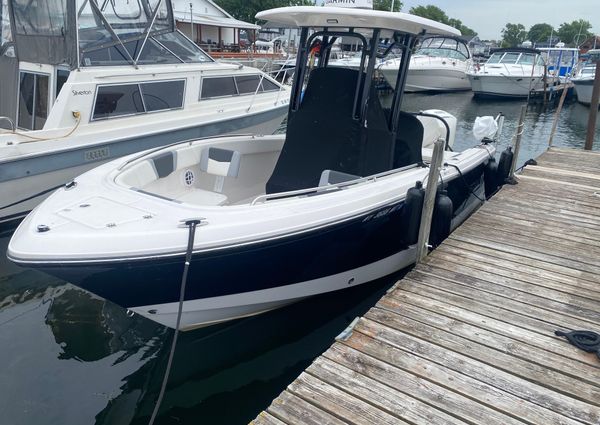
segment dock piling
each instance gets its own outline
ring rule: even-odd
[[[523,132],[524,125],[524,121],[527,109],[527,105],[522,105],[519,120],[513,152],[513,158],[510,173],[507,182],[511,184],[516,184],[517,182],[514,176],[517,162],[520,150],[521,140]]]
[[[416,263],[422,261],[427,255],[429,247],[428,243],[431,229],[431,224],[437,191],[437,182],[439,178],[441,165],[442,165],[444,148],[447,142],[444,139],[440,138],[434,142],[434,146],[427,183],[424,200],[418,237]]]

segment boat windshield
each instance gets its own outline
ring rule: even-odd
[[[485,64],[499,64],[497,63],[508,64],[531,65],[535,63],[536,65],[541,66],[544,64],[542,57],[540,55],[532,53],[508,52],[496,52],[491,55]]]
[[[470,57],[467,46],[463,43],[455,39],[449,38],[426,38],[421,44],[421,45],[415,53],[415,55],[421,55],[439,57],[446,57],[454,59],[464,60]]]
[[[175,30],[170,0],[77,0],[79,45],[82,66],[103,65],[118,65],[130,63],[172,63],[213,61],[202,50]]]

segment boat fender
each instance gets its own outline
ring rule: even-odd
[[[453,205],[452,201],[448,195],[446,190],[441,190],[437,194],[433,213],[429,242],[434,247],[438,246],[445,239],[450,235],[451,229],[451,225],[453,214]]]
[[[404,217],[403,221],[406,227],[406,240],[409,246],[417,243],[423,205],[424,203],[425,192],[421,181],[417,181],[414,187],[411,187],[407,192],[405,202]]]
[[[514,155],[510,146],[502,152],[498,163],[497,170],[497,185],[501,186],[506,183],[509,176],[513,160]]]
[[[498,188],[498,183],[497,179],[498,171],[498,164],[494,158],[490,158],[484,169],[484,175],[485,191],[486,199],[490,198],[494,194]]]

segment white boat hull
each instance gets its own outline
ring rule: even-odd
[[[576,93],[578,102],[588,106],[590,106],[592,97],[593,87],[593,79],[583,79],[579,80],[575,79],[572,80]]]
[[[543,79],[540,75],[532,77],[528,76],[489,75],[478,74],[467,74],[473,91],[476,96],[508,97],[511,98],[526,98],[531,90],[539,89],[543,88]]]

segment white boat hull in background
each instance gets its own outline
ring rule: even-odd
[[[588,106],[590,106],[592,97],[594,78],[586,78],[584,79],[574,79],[572,80],[577,97],[578,102]]]
[[[530,77],[520,76],[494,75],[470,74],[468,75],[473,92],[477,96],[511,97],[512,98],[526,98],[531,90],[543,89],[543,77],[539,76]]]

